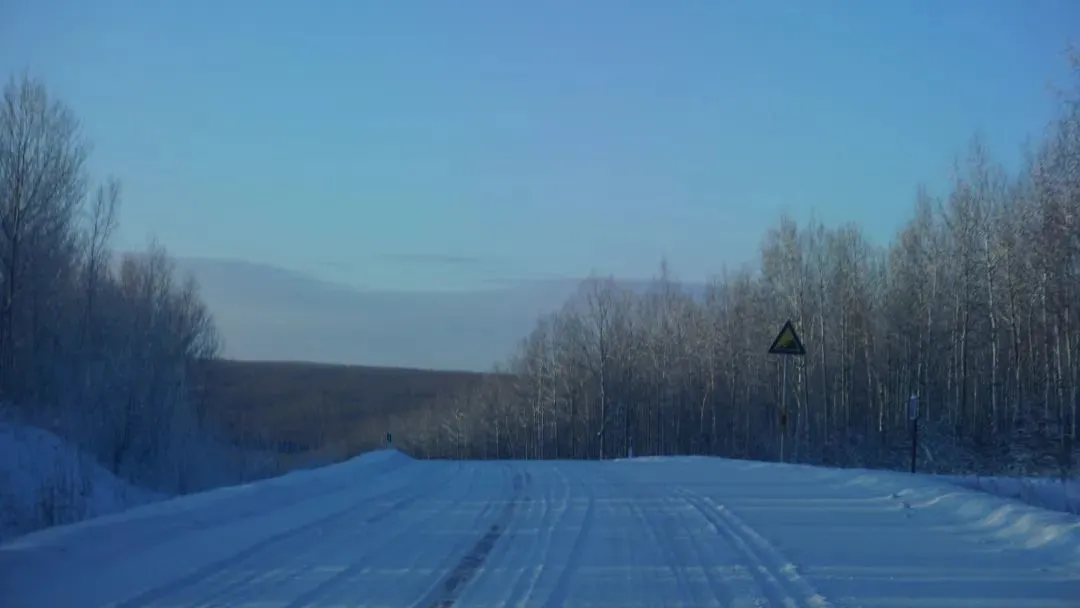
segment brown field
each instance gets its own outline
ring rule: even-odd
[[[217,360],[205,364],[198,372],[197,381],[208,422],[221,429],[228,440],[239,447],[273,451],[297,465],[314,458],[336,460],[382,444],[387,430],[403,437],[425,411],[439,406],[440,400],[481,383],[486,375],[479,373],[290,362],[252,362]]]

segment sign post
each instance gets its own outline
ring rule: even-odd
[[[908,417],[911,428],[911,443],[910,466],[911,473],[916,473],[918,433],[919,405],[919,397],[913,392],[909,398],[908,407]]]
[[[785,356],[783,377],[780,416],[780,461],[785,462],[785,439],[787,432],[788,415],[787,400],[787,386],[790,373],[790,364],[792,356],[804,356],[806,352],[804,347],[795,330],[791,320],[787,320],[774,340],[768,351],[769,354]]]

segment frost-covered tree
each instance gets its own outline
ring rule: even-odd
[[[159,490],[182,491],[206,484],[197,467],[210,471],[214,465],[204,467],[206,428],[191,382],[192,365],[218,355],[219,340],[209,311],[200,299],[196,283],[178,276],[165,250],[154,243],[147,252],[114,259],[109,242],[118,222],[121,199],[120,181],[111,178],[93,190],[86,166],[89,148],[72,109],[50,95],[42,82],[25,75],[7,81],[0,106],[0,402],[8,404],[26,422],[51,429],[78,443],[116,473]]]
[[[491,381],[515,387],[492,404],[489,387],[435,417],[454,415],[445,433],[432,432],[428,451],[451,435],[460,446],[466,427],[472,456],[609,458],[624,455],[632,444],[636,454],[704,453],[743,458],[777,458],[781,431],[780,406],[786,386],[789,415],[786,439],[798,461],[828,464],[905,468],[908,451],[907,401],[913,393],[921,399],[924,440],[919,456],[921,468],[942,471],[1074,471],[1080,394],[1080,194],[1080,66],[1072,89],[1063,94],[1061,112],[1023,166],[1011,173],[995,161],[984,141],[976,135],[956,163],[950,190],[936,197],[922,187],[914,191],[912,217],[890,243],[871,243],[857,226],[800,225],[787,217],[765,236],[759,268],[719,274],[700,295],[679,286],[664,263],[648,291],[628,291],[612,280],[589,279],[561,312],[544,317],[509,365],[513,379]],[[794,322],[809,352],[788,368],[763,352],[786,318]]]

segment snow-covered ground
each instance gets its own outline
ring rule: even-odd
[[[957,486],[945,480],[887,472],[842,470],[701,458],[665,458],[607,462],[485,462],[415,461],[395,451],[380,451],[331,467],[156,503],[78,524],[39,531],[0,546],[0,603],[7,607],[368,606],[764,606],[1043,607],[1080,605],[1080,518]]]
[[[1080,479],[995,477],[981,476],[944,476],[951,483],[986,492],[1002,497],[1015,499],[1030,505],[1080,515]]]
[[[161,499],[160,495],[132,486],[117,478],[87,455],[65,443],[56,435],[36,428],[0,422],[0,541],[34,530],[50,526],[75,522],[128,509],[133,506]]]
[[[92,456],[68,443],[53,432],[0,419],[0,542],[43,528],[76,522],[125,510],[143,504],[169,498],[168,494],[150,491],[124,481],[105,468]],[[262,450],[234,447],[202,437],[199,443],[186,445],[189,458],[184,462],[188,492],[229,485],[281,475],[282,467],[277,454],[270,449]]]

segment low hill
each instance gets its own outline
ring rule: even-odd
[[[450,396],[479,385],[488,375],[474,372],[444,371],[295,362],[268,362],[217,360],[205,363],[198,371],[197,380],[201,399],[208,421],[223,429],[227,439],[235,445],[251,449],[269,449],[303,458],[317,456],[321,459],[335,460],[381,445],[387,431],[404,436],[410,425],[418,424],[423,414]]]

